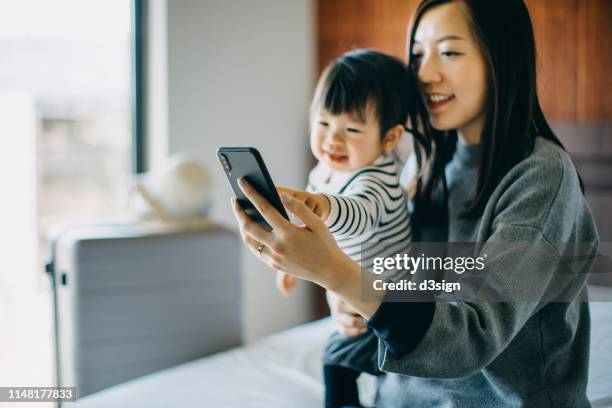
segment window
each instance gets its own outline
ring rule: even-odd
[[[11,246],[0,274],[0,385],[49,385],[53,383],[51,302],[49,285],[42,271],[48,248],[46,234],[50,224],[115,218],[125,211],[132,175],[133,139],[131,57],[131,2],[127,0],[0,0],[0,134],[2,157],[0,161],[0,185],[8,189],[0,221],[6,228],[2,242],[2,252]]]

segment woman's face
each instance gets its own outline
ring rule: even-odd
[[[470,29],[466,15],[460,3],[456,1],[429,9],[422,17],[416,30],[412,56],[415,60],[422,94],[430,116],[431,125],[438,130],[447,130],[456,129],[466,143],[478,143],[484,123],[488,77],[485,59],[475,38]]]

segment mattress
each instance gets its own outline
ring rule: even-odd
[[[146,406],[150,408],[191,407],[308,407],[322,406],[321,360],[323,345],[334,327],[333,322],[328,318],[291,329],[268,337],[252,345],[220,353],[142,377],[83,398],[70,406],[79,408],[134,407]],[[588,396],[595,408],[612,407],[612,303],[606,302],[591,303],[592,333],[590,374]],[[359,378],[362,402],[372,404],[375,377],[363,375]],[[603,289],[612,292],[612,288]]]
[[[137,379],[111,388],[81,399],[70,406],[81,408],[123,407],[128,408],[143,406],[150,408],[173,407],[267,407],[311,407],[322,406],[321,358],[323,345],[327,337],[333,330],[333,322],[329,319],[323,319],[266,338],[249,346],[220,353]]]
[[[612,407],[612,301],[590,303],[591,319],[591,342],[589,376],[589,382],[587,390],[587,394],[594,408],[604,407],[608,408]],[[603,295],[599,298],[605,298],[609,299],[612,292],[612,287],[593,287],[589,290],[592,294]]]

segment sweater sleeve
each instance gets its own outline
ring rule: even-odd
[[[367,174],[354,180],[342,195],[326,195],[330,203],[330,214],[326,222],[326,226],[335,237],[355,236],[363,234],[373,229],[379,222],[381,217],[389,208],[393,208],[399,205],[405,206],[405,197],[397,181],[391,187],[385,183],[374,174]]]
[[[436,301],[433,308],[430,303],[385,303],[368,323],[379,338],[379,364],[381,370],[402,374],[434,378],[456,378],[470,375],[485,367],[503,351],[539,306],[538,298],[542,297],[551,277],[549,273],[534,273],[550,267],[543,258],[530,257],[521,252],[511,249],[496,253],[493,260],[489,262],[485,270],[488,276],[479,290],[499,292],[508,297],[518,296],[529,291],[535,301],[509,302],[494,302],[462,301],[456,302]],[[534,243],[543,242],[541,233],[537,230],[520,226],[506,226],[496,234],[496,238],[515,236]],[[423,314],[431,315],[431,320],[423,322]]]
[[[462,301],[449,302],[436,298],[435,307],[396,303],[383,304],[368,323],[379,338],[379,366],[381,370],[406,375],[433,378],[456,378],[469,376],[486,367],[504,351],[527,323],[545,303],[570,290],[577,294],[586,282],[584,270],[576,274],[557,274],[560,256],[558,243],[585,243],[592,247],[597,247],[597,237],[588,223],[588,213],[572,166],[553,163],[527,163],[525,167],[518,166],[504,180],[489,209],[490,213],[489,232],[480,254],[488,253],[485,270],[478,279],[464,280],[478,296]],[[430,314],[432,320],[423,322],[422,314]],[[588,269],[589,262],[585,260],[583,266]]]
[[[366,324],[376,335],[384,347],[389,353],[397,358],[400,358],[415,349],[427,332],[432,322],[435,311],[435,302],[433,298],[424,299],[420,302],[392,302],[386,298],[373,316],[368,320],[366,320]],[[405,324],[406,316],[410,316],[410,324]]]

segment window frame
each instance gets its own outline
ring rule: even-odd
[[[143,52],[145,44],[146,21],[142,0],[131,0],[132,19],[131,24],[131,38],[132,84],[131,88],[132,122],[132,170],[134,174],[139,174],[147,171],[146,154],[146,143],[144,129],[144,83],[145,79],[144,74],[144,57]]]

